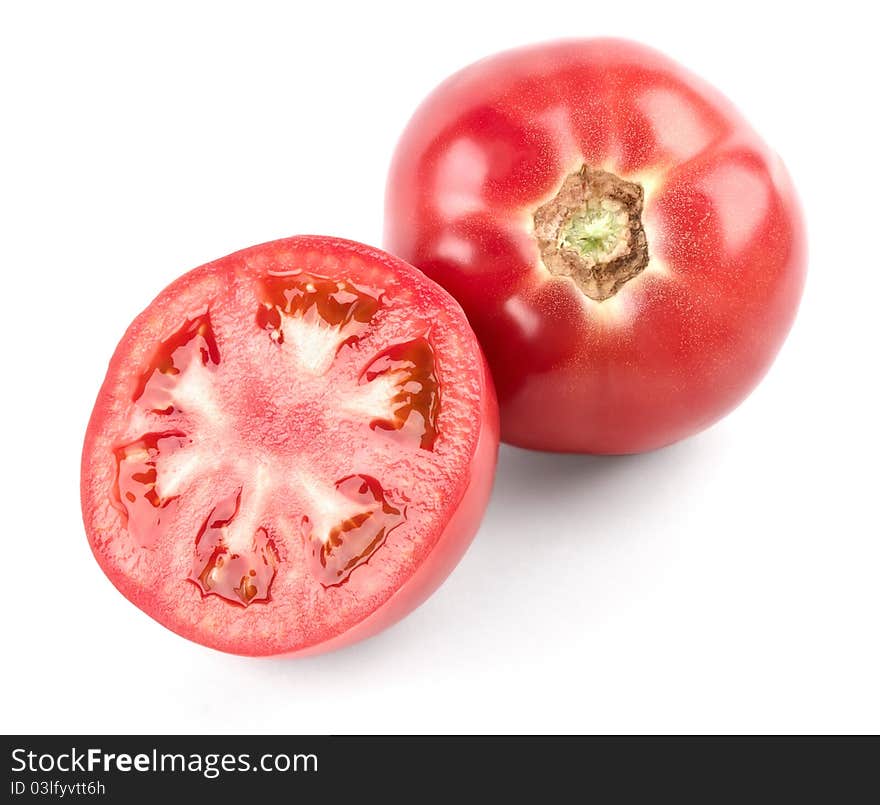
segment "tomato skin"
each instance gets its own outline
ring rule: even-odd
[[[520,446],[553,451],[622,454],[649,450],[680,440],[714,423],[742,401],[766,373],[793,323],[805,279],[806,243],[801,208],[783,165],[724,97],[668,58],[642,45],[612,38],[547,43],[502,53],[473,64],[443,82],[415,112],[396,149],[386,189],[385,246],[445,286],[462,304],[483,346],[494,377],[501,410],[502,439]],[[651,263],[610,298],[599,303],[585,296],[568,277],[552,276],[541,262],[531,217],[583,163],[645,185],[644,223]]]
[[[458,563],[476,533],[486,507],[494,477],[499,438],[498,409],[491,374],[458,304],[417,270],[394,257],[372,247],[336,238],[300,236],[246,249],[189,272],[167,287],[127,330],[113,355],[86,432],[81,466],[81,493],[83,518],[92,552],[107,577],[130,601],[177,634],[219,650],[249,656],[316,654],[343,647],[371,636],[399,620],[428,598]],[[272,626],[270,638],[225,634],[222,618],[261,617],[275,602],[253,604],[246,610],[205,595],[183,575],[176,575],[171,590],[142,583],[138,568],[150,561],[151,546],[129,537],[108,491],[113,481],[114,433],[125,428],[119,425],[120,413],[142,394],[143,363],[154,349],[157,334],[172,331],[178,308],[200,310],[205,306],[204,287],[221,293],[235,275],[270,271],[279,263],[296,265],[300,256],[312,261],[325,259],[335,272],[358,279],[358,271],[391,269],[400,285],[422,299],[431,298],[443,313],[445,326],[455,328],[455,338],[437,338],[441,343],[466,344],[467,354],[453,359],[473,369],[454,369],[471,386],[465,394],[478,401],[466,420],[473,430],[450,435],[470,447],[465,465],[449,469],[450,480],[439,505],[421,520],[410,518],[423,532],[412,536],[413,541],[421,539],[431,547],[415,567],[396,576],[399,582],[375,606],[366,608],[355,621],[350,618],[337,629],[304,630],[305,638],[284,635],[294,604],[277,597],[282,607],[276,623],[271,616],[254,622]],[[352,582],[326,590],[328,608],[356,595],[369,567],[355,569]],[[304,588],[307,596],[320,601],[322,586],[313,580]],[[391,568],[374,577],[381,580],[397,571],[394,560],[370,559]],[[284,556],[297,558],[296,537],[285,547]],[[449,371],[450,354],[440,352],[441,371]],[[233,351],[228,337],[223,361],[233,361]],[[270,501],[268,508],[284,508],[286,501]],[[396,307],[396,313],[406,325],[406,311]],[[369,418],[363,419],[363,434],[370,433]],[[440,414],[441,432],[447,433],[443,410]],[[206,633],[202,620],[213,621],[214,626]],[[249,314],[255,332],[259,333],[258,320]],[[191,506],[184,493],[179,508]],[[397,444],[381,434],[373,438]],[[208,513],[210,506],[201,501],[201,511]],[[372,468],[352,465],[352,472]],[[180,604],[173,603],[172,592],[180,597]],[[193,431],[191,441],[198,441],[199,432]],[[191,543],[183,553],[194,552]],[[205,363],[213,360],[206,350]],[[307,610],[296,617],[308,618]],[[175,432],[165,440],[178,439]]]

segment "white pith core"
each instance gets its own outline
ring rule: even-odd
[[[169,389],[169,404],[195,426],[184,428],[194,436],[178,449],[162,455],[157,463],[156,493],[162,500],[185,494],[205,473],[206,468],[212,468],[224,482],[216,489],[217,499],[241,486],[242,494],[238,513],[222,530],[223,543],[232,553],[253,551],[257,529],[266,526],[262,521],[266,501],[275,496],[292,498],[298,503],[285,522],[299,531],[302,517],[308,517],[308,531],[326,543],[333,528],[348,518],[379,508],[381,504],[352,501],[304,464],[307,460],[303,455],[268,457],[242,441],[235,461],[229,464],[228,438],[236,436],[236,427],[219,402],[215,372],[224,370],[222,358],[219,368],[192,359],[175,378]],[[326,324],[323,320],[284,316],[282,321],[283,343],[278,345],[284,360],[292,364],[286,369],[295,377],[304,372],[320,376],[330,368],[346,335],[338,328]],[[400,390],[400,372],[388,372],[363,383],[355,377],[334,407],[345,417],[366,427],[375,419],[385,420],[393,417],[392,399]],[[130,421],[141,429],[140,433],[161,431],[170,428],[166,417],[136,409]],[[328,450],[345,451],[346,445],[327,445]]]
[[[253,480],[242,488],[240,506],[236,516],[229,525],[223,527],[223,542],[231,553],[244,553],[253,549],[255,535],[261,524],[259,520],[262,513],[264,499],[272,488],[270,469],[264,464],[259,464],[255,472],[251,474]]]
[[[297,474],[297,488],[303,493],[303,497],[308,503],[308,511],[306,515],[309,520],[308,529],[324,543],[328,541],[331,530],[339,523],[366,511],[374,511],[379,507],[378,503],[367,505],[353,501],[338,492],[334,487],[322,482],[314,476],[300,470]]]
[[[204,420],[216,423],[221,426],[224,421],[224,415],[217,399],[211,370],[198,361],[193,360],[177,377],[170,395],[172,404],[175,408],[188,414],[193,414]]]
[[[283,340],[286,348],[284,352],[295,365],[297,370],[306,371],[313,375],[323,375],[329,370],[341,345],[348,337],[338,328],[328,324],[309,311],[304,317],[283,316],[282,323]]]
[[[388,419],[393,416],[392,399],[401,389],[400,384],[400,376],[403,372],[390,371],[375,377],[369,382],[361,384],[350,394],[342,400],[342,409],[345,414],[356,420],[368,422],[373,419]]]

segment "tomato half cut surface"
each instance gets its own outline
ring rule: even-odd
[[[175,632],[216,649],[248,655],[324,651],[369,636],[406,614],[430,594],[460,559],[477,528],[491,489],[498,446],[498,415],[493,386],[477,342],[459,305],[442,289],[406,263],[375,249],[337,238],[297,237],[250,248],[191,271],[169,286],[129,327],[112,359],[86,433],[81,482],[84,521],[93,552],[114,585],[137,606]]]

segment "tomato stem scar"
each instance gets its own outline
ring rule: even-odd
[[[597,302],[613,297],[623,285],[643,270],[648,262],[648,246],[641,219],[645,191],[640,184],[629,182],[609,172],[583,165],[580,170],[568,176],[555,197],[537,209],[534,215],[534,230],[544,264],[551,274],[570,277],[585,295]]]

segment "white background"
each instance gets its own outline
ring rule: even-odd
[[[0,731],[168,732],[880,731],[877,328],[878,314],[877,21],[871,4],[663,3],[410,2],[394,6],[372,3],[4,3],[0,18],[0,236],[2,328],[2,639]],[[810,274],[798,323],[767,380],[738,411],[699,437],[646,456],[616,459],[553,456],[502,448],[493,502],[472,549],[444,587],[416,613],[379,637],[338,653],[305,660],[256,660],[226,656],[184,641],[141,614],[112,588],[91,557],[78,512],[79,457],[84,429],[110,354],[131,318],[168,282],[189,268],[253,243],[304,231],[340,235],[379,245],[385,172],[396,138],[418,101],[447,74],[497,49],[564,35],[626,35],[661,48],[723,89],[783,156],[803,196],[810,232]]]

